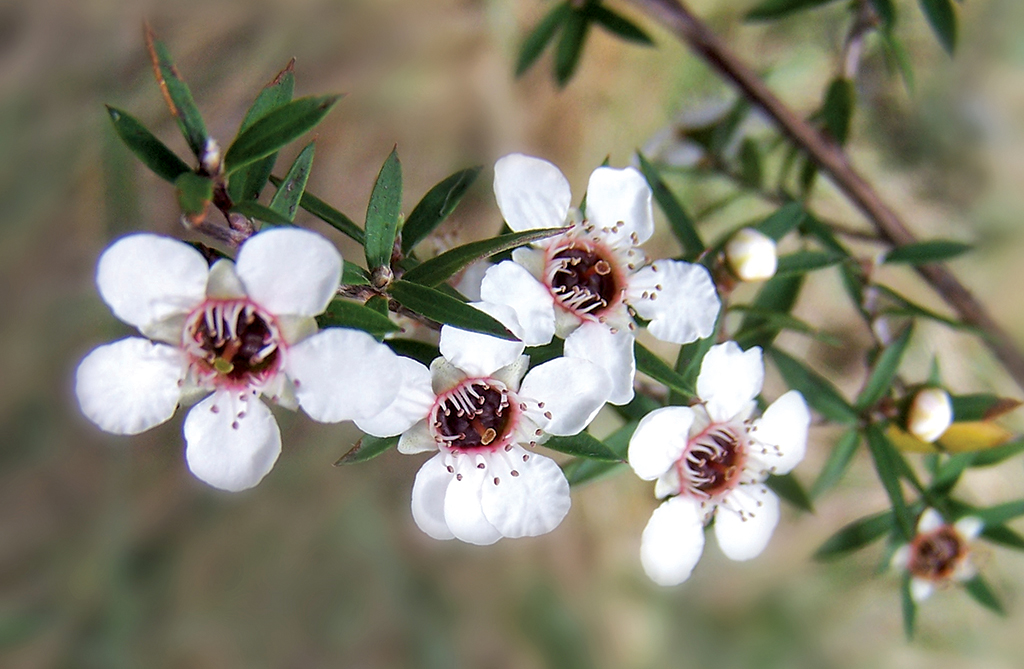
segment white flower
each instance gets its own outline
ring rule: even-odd
[[[519,314],[527,345],[547,343],[555,333],[565,338],[565,356],[589,360],[605,369],[613,385],[609,401],[620,405],[632,400],[635,371],[633,321],[630,311],[649,321],[649,331],[660,340],[684,344],[712,334],[720,304],[714,284],[705,267],[680,261],[659,260],[648,265],[639,247],[654,231],[650,188],[638,170],[600,167],[590,175],[585,220],[571,205],[570,185],[557,167],[546,161],[514,153],[496,161],[494,189],[498,205],[509,227],[514,231],[571,226],[571,231],[512,252],[516,264],[506,261],[488,270],[481,287],[481,296],[484,301],[513,306]]]
[[[777,267],[777,259],[776,246],[774,240],[756,229],[747,227],[738,231],[730,238],[725,247],[726,258],[733,272],[740,280],[748,282],[767,280],[775,274]]]
[[[552,460],[531,450],[551,435],[573,435],[586,428],[606,401],[609,383],[602,369],[582,359],[558,358],[532,368],[523,378],[529,364],[522,342],[510,342],[445,326],[442,330],[440,347],[444,357],[436,358],[429,369],[409,360],[398,400],[372,422],[379,430],[393,433],[404,431],[397,446],[401,453],[438,452],[419,469],[412,491],[412,511],[415,522],[426,534],[437,539],[457,539],[485,546],[505,537],[537,536],[554,530],[570,508],[569,486],[559,466]],[[518,334],[518,325],[511,311],[485,304],[479,306],[497,315]]]
[[[703,403],[693,407],[667,407],[653,411],[642,419],[629,443],[628,462],[643,480],[656,480],[655,495],[668,498],[653,514],[642,535],[641,560],[647,574],[659,585],[675,585],[687,579],[701,556],[704,543],[704,525],[714,516],[714,530],[723,554],[734,560],[748,560],[762,553],[779,518],[779,498],[763,484],[769,474],[783,474],[792,470],[804,457],[810,415],[802,395],[796,391],[787,392],[768,407],[760,419],[749,419],[762,386],[764,370],[759,347],[743,352],[735,342],[728,342],[712,347],[703,359],[696,389]]]
[[[948,393],[940,388],[930,387],[918,391],[911,402],[907,418],[907,429],[914,436],[923,441],[930,443],[935,442],[949,427],[953,420],[953,409],[951,399]]]
[[[323,312],[339,287],[342,259],[335,247],[318,235],[304,230],[279,228],[255,235],[241,246],[236,261],[218,260],[211,268],[200,253],[183,242],[150,234],[134,234],[116,241],[100,258],[97,274],[98,291],[117,317],[150,339],[132,337],[96,348],[82,360],[77,370],[76,393],[84,414],[102,429],[117,434],[136,434],[169,420],[180,401],[209,395],[190,410],[184,423],[187,465],[197,477],[215,487],[236,492],[254,486],[270,471],[281,450],[280,430],[260,394],[292,410],[299,406],[316,421],[331,422],[372,417],[393,401],[402,375],[399,358],[364,332],[334,327],[318,332],[313,316]]]
[[[971,580],[977,573],[976,566],[972,563],[970,542],[978,536],[983,528],[983,522],[977,517],[965,517],[949,525],[935,509],[926,508],[919,519],[915,536],[911,543],[900,546],[893,555],[892,564],[894,568],[908,571],[911,576],[911,595],[914,601],[921,602],[930,596],[938,585]]]

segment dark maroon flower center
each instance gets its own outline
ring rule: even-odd
[[[910,572],[916,576],[933,580],[943,579],[952,576],[957,566],[967,552],[967,546],[954,527],[946,525],[933,532],[917,536],[911,545]]]
[[[595,249],[573,242],[572,244],[555,252],[549,261],[548,270],[552,292],[565,308],[579,314],[598,313],[614,303],[620,289],[612,261]]]
[[[432,426],[436,437],[445,442],[451,449],[468,450],[483,448],[493,448],[504,444],[514,425],[514,407],[510,404],[508,391],[503,386],[494,387],[484,380],[476,380],[471,383],[461,385],[441,397],[434,410]]]
[[[275,368],[279,355],[279,344],[277,331],[271,318],[246,301],[209,302],[191,317],[187,327],[188,349],[220,377],[235,382],[244,382]]]
[[[745,463],[746,457],[742,428],[730,425],[712,425],[691,442],[685,454],[678,464],[680,479],[685,488],[697,497],[706,498],[715,496],[732,488],[738,481]]]

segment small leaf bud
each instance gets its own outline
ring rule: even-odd
[[[214,138],[208,137],[202,152],[201,163],[202,168],[205,173],[211,176],[219,174],[221,167],[221,153],[219,144]]]
[[[742,281],[758,281],[770,278],[775,274],[777,266],[776,246],[774,240],[759,231],[752,228],[743,228],[734,234],[725,247],[726,258],[733,273]]]
[[[911,403],[907,416],[907,430],[914,436],[923,441],[930,443],[935,442],[949,427],[953,420],[953,411],[951,399],[948,393],[940,388],[930,387],[918,391]]]

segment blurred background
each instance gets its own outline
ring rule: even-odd
[[[810,561],[814,549],[843,523],[887,505],[864,457],[810,516],[787,509],[766,554],[748,564],[725,561],[711,540],[692,579],[679,588],[657,589],[640,571],[639,535],[655,505],[650,486],[626,472],[575,490],[573,509],[558,531],[540,538],[500,542],[486,549],[428,539],[415,528],[408,509],[412,481],[422,459],[391,452],[364,465],[331,467],[359,436],[349,425],[318,425],[302,416],[278,410],[285,450],[273,472],[255,490],[228,496],[197,482],[185,468],[180,413],[168,423],[132,439],[103,434],[80,416],[70,391],[75,365],[93,346],[130,334],[100,301],[92,281],[97,257],[112,238],[138,229],[183,237],[171,187],[144,169],[113,135],[103,103],[131,111],[183,157],[187,150],[160,97],[144,50],[141,23],[148,19],[172,52],[214,135],[226,145],[259,88],[296,56],[296,94],[348,93],[320,128],[310,190],[361,222],[376,171],[397,142],[405,171],[406,213],[429,187],[455,170],[520,150],[557,162],[581,196],[589,174],[607,155],[619,167],[680,113],[697,113],[730,100],[730,91],[668,35],[628,7],[611,3],[652,32],[657,49],[631,47],[593,30],[577,78],[561,91],[551,82],[551,53],[518,82],[511,77],[519,43],[550,6],[539,0],[143,0],[6,0],[0,4],[0,500],[0,665],[7,667],[553,667],[1019,667],[1024,653],[1024,559],[1019,552],[983,547],[983,572],[1004,598],[1010,618],[996,619],[958,590],[940,592],[920,608],[918,640],[903,641],[897,578],[878,571],[879,546],[827,565]],[[918,73],[911,95],[871,49],[866,57],[851,141],[853,159],[918,233],[978,242],[981,249],[952,266],[1021,342],[1024,330],[1021,218],[1024,209],[1024,5],[1016,0],[975,0],[957,7],[962,19],[961,49],[953,62],[941,51],[913,2],[901,2],[900,33]],[[845,23],[844,3],[765,27],[739,21],[750,0],[696,0],[690,4],[801,113],[813,112],[836,66]],[[843,300],[835,275],[816,274],[796,313],[842,340],[838,348],[787,335],[779,341],[852,393],[860,386],[868,334]],[[953,389],[1022,395],[975,341],[926,325],[907,367],[909,378],[923,379],[933,352]],[[486,171],[434,243],[437,248],[496,234],[501,223]],[[965,497],[980,504],[1020,498],[1024,477],[1019,459],[965,479]],[[724,183],[681,178],[672,182],[692,210],[700,210],[724,193]],[[725,230],[768,211],[755,200],[741,199],[707,219],[709,230]],[[815,426],[798,478],[812,482],[837,434]],[[863,224],[823,182],[813,206],[838,220]],[[941,304],[905,270],[887,270],[886,280],[941,311]],[[301,213],[298,223],[323,232],[354,260],[359,254],[336,232]],[[663,229],[646,247],[655,258],[677,252]],[[765,396],[775,398],[784,388],[770,371]]]

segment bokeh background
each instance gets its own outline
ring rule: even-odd
[[[864,457],[811,515],[787,511],[765,555],[750,563],[731,563],[710,543],[692,580],[677,589],[658,589],[638,567],[639,535],[655,505],[650,486],[627,473],[577,489],[572,511],[556,533],[482,548],[426,539],[413,525],[407,505],[419,459],[392,452],[359,467],[331,467],[359,435],[349,426],[323,426],[279,410],[285,453],[257,489],[232,496],[197,482],[184,467],[180,415],[144,435],[128,439],[100,433],[79,415],[70,391],[75,364],[93,346],[129,334],[99,300],[92,281],[96,258],[113,237],[138,229],[183,236],[171,188],[148,172],[117,142],[102,105],[106,102],[133,112],[181,155],[187,152],[153,82],[140,28],[147,18],[173,53],[214,135],[227,143],[257,90],[295,55],[298,95],[341,91],[348,95],[321,126],[310,190],[361,221],[376,171],[396,142],[405,169],[406,212],[431,185],[457,169],[519,150],[560,164],[580,195],[590,171],[607,156],[620,166],[677,116],[730,100],[730,91],[669,36],[627,8],[611,3],[651,30],[657,49],[630,47],[593,30],[577,79],[562,91],[552,85],[550,53],[519,82],[511,77],[518,43],[550,5],[538,0],[144,0],[6,0],[0,4],[0,539],[0,665],[7,667],[474,667],[1020,667],[1024,653],[1024,557],[1004,549],[984,548],[983,568],[1012,613],[996,619],[958,590],[940,592],[920,610],[918,640],[903,641],[896,577],[878,571],[879,547],[827,565],[809,560],[816,546],[846,521],[885,507],[884,497]],[[1016,0],[974,0],[961,6],[962,49],[951,62],[933,39],[913,2],[901,1],[900,29],[917,70],[917,89],[909,95],[873,49],[866,58],[852,140],[854,160],[919,233],[979,242],[979,251],[953,266],[1019,340],[1024,332],[1021,220],[1024,205],[1024,5]],[[800,112],[811,113],[834,69],[843,34],[843,3],[770,26],[741,24],[750,0],[702,0],[691,3]],[[853,393],[863,378],[862,350],[870,338],[844,303],[834,275],[816,274],[796,313],[844,341],[838,348],[788,335],[779,341]],[[907,370],[922,379],[933,352],[957,391],[991,390],[1021,396],[977,343],[937,327],[923,327]],[[438,248],[494,234],[501,224],[486,172],[433,244]],[[964,480],[965,496],[981,504],[1020,498],[1024,477],[1019,459]],[[707,219],[709,230],[724,230],[768,211],[757,200],[741,199]],[[672,183],[697,211],[725,192],[722,182],[681,178]],[[812,482],[836,433],[815,426],[807,459],[795,474]],[[863,224],[823,183],[814,207],[854,226]],[[936,309],[942,305],[905,270],[889,270],[886,279]],[[299,223],[325,233],[354,259],[358,254],[341,236],[304,214]],[[648,246],[654,257],[676,253],[670,236],[662,230]],[[784,388],[771,372],[765,394],[774,398]]]

